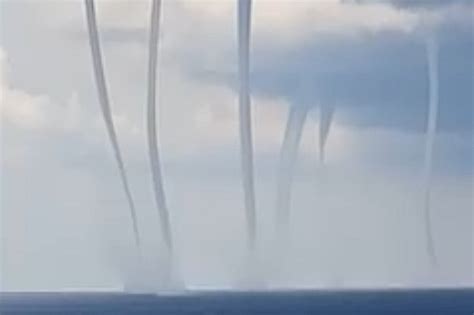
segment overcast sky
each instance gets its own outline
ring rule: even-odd
[[[473,7],[470,1],[355,1],[319,0],[297,1],[254,0],[252,22],[251,77],[256,168],[256,182],[261,277],[272,285],[299,287],[370,286],[473,285],[473,192]],[[1,288],[8,290],[53,290],[69,288],[121,288],[130,277],[133,252],[131,227],[126,202],[100,112],[93,76],[82,1],[6,1],[1,1],[0,71],[2,144],[1,191]],[[235,285],[244,269],[245,222],[240,173],[237,96],[236,2],[217,0],[163,0],[160,48],[159,46],[159,138],[162,151],[164,180],[179,257],[179,269],[187,285],[221,287]],[[150,274],[155,275],[163,252],[146,153],[145,110],[149,1],[98,1],[98,18],[113,113],[142,226]],[[304,130],[294,187],[291,215],[292,241],[284,262],[275,260],[274,225],[276,168],[288,110],[292,106],[314,106]],[[422,169],[428,106],[426,38],[435,35],[439,42],[440,80],[439,127],[435,142],[433,204],[433,225],[440,266],[432,270],[424,248],[422,217]],[[324,104],[336,108],[327,146],[327,165],[323,170],[317,162],[318,107]]]

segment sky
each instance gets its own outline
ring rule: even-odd
[[[269,287],[314,287],[473,286],[473,111],[474,29],[473,6],[469,1],[254,0],[252,12],[251,55],[251,81],[255,155],[259,256],[255,274]],[[83,1],[7,1],[0,2],[1,180],[1,259],[0,288],[4,290],[64,290],[119,289],[136,278],[132,234],[127,205],[101,115],[94,82]],[[245,272],[245,220],[239,161],[236,2],[216,0],[164,0],[159,44],[158,125],[164,180],[178,256],[176,267],[187,287],[236,287]],[[97,13],[113,115],[137,206],[140,226],[144,235],[146,278],[159,282],[164,246],[154,205],[147,155],[145,120],[147,47],[150,1],[98,1]],[[274,223],[278,158],[289,108],[308,105],[312,108],[303,132],[293,189],[291,213],[291,239],[287,248],[275,243]],[[435,35],[439,44],[439,121],[434,150],[432,209],[435,240],[440,266],[432,268],[424,248],[422,170],[428,107],[428,83],[425,41]],[[336,109],[328,140],[325,167],[318,164],[318,109],[324,105]]]

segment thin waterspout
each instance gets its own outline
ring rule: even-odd
[[[432,178],[432,169],[434,144],[437,126],[439,101],[439,85],[438,62],[438,46],[436,38],[434,36],[430,36],[427,40],[426,47],[428,71],[429,91],[429,102],[428,121],[426,133],[425,153],[424,164],[424,215],[426,239],[427,243],[426,243],[428,254],[433,265],[437,265],[437,260],[432,229],[431,216],[431,200]]]
[[[249,249],[255,248],[256,242],[256,220],[255,199],[254,178],[253,153],[251,115],[251,110],[249,84],[249,65],[250,43],[251,7],[251,0],[238,0],[238,53],[239,85],[239,121],[241,149],[241,157],[243,185],[248,233],[248,243]]]
[[[133,228],[136,247],[140,250],[141,243],[134,201],[131,193],[126,171],[117,137],[111,112],[103,66],[100,43],[95,12],[94,0],[85,0],[88,31],[93,63],[93,67],[102,115],[118,167],[120,176],[130,211]]]
[[[284,240],[287,239],[289,230],[290,214],[291,190],[295,169],[299,145],[301,138],[308,111],[308,107],[300,107],[294,106],[290,111],[287,122],[284,138],[281,149],[277,183],[277,208],[276,217],[277,237]]]
[[[159,37],[159,31],[161,4],[161,0],[153,0],[152,5],[150,30],[149,47],[148,78],[147,113],[147,128],[149,156],[154,194],[156,206],[160,217],[161,229],[164,241],[171,254],[173,246],[170,220],[163,185],[156,127],[156,88],[157,66],[157,61]]]

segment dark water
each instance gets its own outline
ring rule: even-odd
[[[182,314],[205,315],[230,314],[234,315],[269,314],[371,314],[430,315],[437,314],[441,315],[474,314],[474,289],[457,289],[455,290],[414,290],[358,291],[294,291],[262,292],[190,292],[178,295],[168,295],[162,296],[142,294],[100,293],[2,293],[0,300],[0,314],[119,314],[165,314],[175,315]]]

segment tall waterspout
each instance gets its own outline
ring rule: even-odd
[[[157,66],[157,61],[159,37],[159,31],[161,4],[161,0],[153,0],[152,3],[149,45],[148,78],[147,113],[147,136],[149,153],[149,157],[154,194],[156,206],[160,217],[161,230],[164,241],[169,251],[169,255],[172,255],[173,244],[169,214],[167,207],[162,178],[156,126],[156,88]]]
[[[126,171],[117,137],[111,112],[105,76],[103,66],[100,43],[97,25],[95,10],[94,0],[85,0],[88,31],[93,63],[93,67],[102,115],[113,150],[119,171],[120,176],[128,204],[132,221],[135,243],[139,253],[141,244],[135,206],[131,193]]]
[[[428,72],[429,90],[429,101],[428,120],[426,134],[424,165],[424,214],[427,251],[432,263],[436,265],[437,261],[433,236],[431,218],[431,197],[432,175],[433,154],[434,144],[437,126],[438,114],[439,92],[438,65],[438,44],[434,35],[432,35],[427,38],[426,47]]]
[[[289,230],[291,193],[291,188],[295,170],[295,167],[299,145],[303,129],[306,119],[308,111],[308,107],[299,107],[295,106],[290,109],[290,111],[287,122],[284,138],[281,149],[277,181],[277,202],[276,206],[277,210],[276,215],[277,239],[286,240],[288,235]]]
[[[256,247],[256,218],[255,201],[254,178],[253,155],[251,111],[249,84],[249,60],[250,48],[251,0],[238,0],[238,61],[239,83],[239,123],[240,133],[242,174],[248,234],[248,246],[251,251]]]

